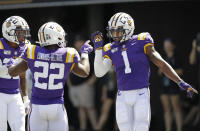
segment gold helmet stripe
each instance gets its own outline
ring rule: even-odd
[[[42,39],[41,28],[39,32],[40,38],[40,42],[42,42]]]
[[[111,26],[112,26],[115,18],[117,14],[116,13],[113,17],[111,24]]]
[[[45,24],[43,29],[42,32],[44,40],[44,42],[46,42],[44,32],[44,30],[47,24]]]
[[[117,18],[116,17],[115,25],[115,27],[119,18],[122,14],[121,12]]]

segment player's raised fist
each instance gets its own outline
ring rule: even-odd
[[[103,36],[101,32],[99,31],[97,31],[91,34],[91,39],[94,44],[94,46],[95,50],[99,48],[102,48],[103,46]]]

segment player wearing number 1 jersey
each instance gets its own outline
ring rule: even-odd
[[[113,64],[117,76],[118,94],[116,102],[116,117],[118,126],[121,131],[148,131],[150,122],[150,99],[149,86],[150,66],[149,61],[151,61],[162,70],[165,75],[178,84],[181,89],[186,90],[191,97],[193,93],[199,93],[188,84],[181,79],[167,62],[165,62],[159,54],[154,48],[154,43],[152,38],[149,33],[141,33],[137,35],[133,35],[135,26],[132,17],[126,13],[120,12],[111,17],[108,23],[108,35],[114,42],[107,44],[103,47],[103,38],[102,33],[98,32],[92,33],[91,38],[94,44],[95,50],[95,58],[94,65],[95,73],[97,77],[101,77],[106,74]]]
[[[88,55],[93,49],[88,43],[90,42],[88,40],[82,47],[81,61],[77,51],[73,48],[65,48],[65,32],[62,27],[58,24],[54,22],[48,22],[41,26],[38,32],[39,42],[41,46],[30,45],[24,53],[21,58],[24,59],[19,62],[14,63],[9,69],[9,73],[11,76],[15,76],[29,68],[32,74],[32,82],[33,80],[31,99],[32,109],[29,115],[29,119],[28,121],[29,125],[28,127],[30,131],[64,131],[68,130],[67,115],[63,103],[64,103],[63,96],[64,86],[68,75],[70,71],[82,77],[88,76],[90,68],[89,65]]]

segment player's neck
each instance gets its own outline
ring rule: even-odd
[[[49,50],[55,50],[59,48],[59,46],[55,45],[51,45],[44,47]]]
[[[15,43],[7,41],[7,43],[10,47],[15,48],[15,49],[19,47],[19,45]]]

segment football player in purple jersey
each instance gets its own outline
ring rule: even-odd
[[[179,85],[182,90],[186,90],[189,96],[191,97],[193,93],[198,93],[195,89],[181,79],[174,70],[160,55],[155,49],[153,40],[149,33],[141,33],[137,35],[133,35],[135,27],[134,22],[131,16],[127,13],[119,12],[112,16],[108,23],[107,32],[108,30],[108,36],[114,41],[103,46],[103,38],[102,33],[97,31],[91,35],[92,42],[94,43],[95,52],[95,56],[94,67],[96,76],[100,77],[104,76],[113,65],[117,76],[118,94],[116,102],[116,117],[118,126],[121,131],[149,131],[150,118],[151,116],[150,105],[149,78],[150,74],[150,65],[149,61],[152,61],[166,76]]]
[[[25,108],[27,112],[28,111],[29,105],[29,101],[28,97],[26,81],[25,72],[21,73],[18,77],[13,77],[8,74],[8,70],[7,65],[10,60],[20,56],[25,49],[26,48],[26,44],[24,43],[30,44],[28,40],[26,38],[30,36],[29,27],[27,23],[22,17],[18,16],[11,16],[5,20],[2,26],[2,30],[3,38],[0,38],[0,92],[0,99],[1,97],[0,104],[0,131],[6,131],[7,129],[7,120],[9,124],[12,131],[25,131]],[[21,95],[20,92],[19,88],[20,86],[21,91]],[[22,100],[23,97],[23,102]]]
[[[93,50],[92,46],[88,44],[90,41],[85,42],[81,49],[81,61],[79,54],[74,48],[66,47],[65,32],[63,28],[58,24],[54,22],[48,22],[41,26],[38,33],[39,42],[40,46],[32,45],[29,46],[21,57],[23,59],[15,62],[9,68],[9,74],[12,76],[16,76],[25,71],[29,68],[32,74],[32,83],[31,106],[31,110],[29,114],[28,125],[29,130],[34,131],[64,131],[68,130],[68,120],[66,111],[64,107],[64,100],[63,96],[64,92],[64,86],[67,78],[70,71],[82,77],[86,77],[89,75],[90,69],[88,54]]]

